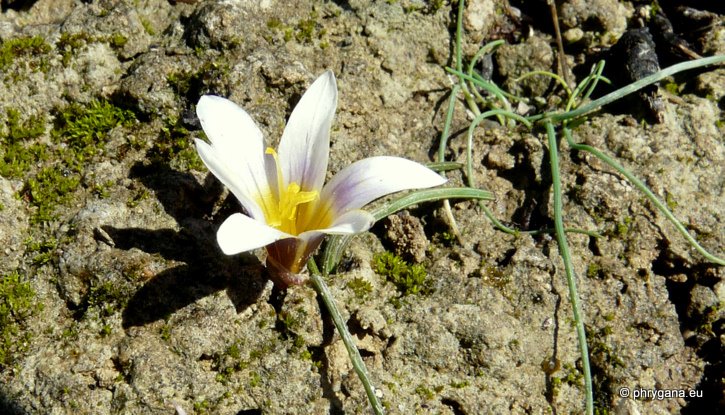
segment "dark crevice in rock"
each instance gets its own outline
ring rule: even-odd
[[[451,398],[443,398],[441,401],[442,404],[448,407],[452,410],[454,415],[466,415],[467,413],[463,408],[463,407],[460,402],[457,401]]]
[[[675,307],[679,319],[681,332],[686,335],[685,344],[696,349],[697,353],[707,364],[699,384],[693,385],[692,389],[702,391],[702,397],[688,398],[682,413],[687,414],[703,413],[713,408],[721,407],[725,398],[722,386],[722,374],[725,370],[725,359],[722,353],[723,346],[720,339],[725,331],[725,323],[723,319],[712,321],[708,314],[700,312],[697,304],[693,304],[695,295],[695,291],[704,289],[696,286],[711,287],[719,279],[711,272],[712,266],[708,264],[699,264],[692,266],[688,266],[681,262],[672,260],[667,254],[667,247],[662,247],[661,254],[653,263],[652,268],[654,273],[667,276],[666,285],[669,295],[669,299]],[[674,277],[679,275],[687,276],[684,282]]]

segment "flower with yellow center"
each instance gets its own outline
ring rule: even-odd
[[[321,242],[325,234],[353,234],[367,231],[374,222],[374,216],[360,208],[379,197],[402,190],[433,187],[444,183],[445,179],[422,165],[402,158],[382,156],[360,160],[343,169],[323,187],[329,157],[329,133],[337,102],[336,77],[328,70],[316,80],[304,94],[290,116],[277,150],[265,148],[262,133],[248,114],[240,107],[227,99],[210,95],[202,96],[197,106],[197,114],[211,144],[195,139],[197,151],[207,167],[239,200],[246,213],[236,213],[227,218],[218,231],[217,240],[223,252],[230,255],[262,247],[267,249],[267,266],[274,282],[281,287],[304,282],[303,271],[307,260]]]

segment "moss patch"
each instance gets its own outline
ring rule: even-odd
[[[317,12],[312,11],[307,19],[302,19],[294,23],[288,24],[278,18],[274,17],[267,21],[267,27],[273,32],[275,36],[281,35],[282,40],[286,43],[295,40],[300,43],[307,44],[314,44],[316,40],[320,48],[324,49],[329,47],[329,42],[326,38],[327,30],[323,27],[319,21],[319,16]]]
[[[107,141],[108,132],[118,126],[130,126],[136,118],[132,112],[118,107],[106,101],[94,100],[86,106],[73,104],[58,113],[56,119],[56,124],[52,134],[54,141],[64,143],[72,149],[72,154],[77,161],[82,162],[87,158],[97,154],[103,147]]]
[[[67,32],[62,34],[60,38],[56,43],[56,49],[60,54],[63,65],[68,66],[72,58],[77,52],[91,43],[107,43],[116,50],[124,47],[128,41],[127,37],[120,33],[112,33],[106,36],[93,36],[86,32],[68,33]]]
[[[212,60],[203,62],[199,67],[194,70],[188,71],[188,70],[173,72],[167,75],[167,82],[178,95],[187,99],[192,102],[197,102],[201,95],[211,90],[223,95],[227,88],[225,81],[229,77],[231,70],[230,65],[222,60]]]
[[[55,237],[50,237],[42,241],[37,241],[30,239],[26,240],[25,243],[27,251],[33,255],[32,260],[33,265],[40,266],[51,262],[56,259],[57,255],[56,251],[58,246],[58,241]]]
[[[37,208],[31,218],[31,223],[40,223],[49,221],[55,218],[55,212],[57,207],[70,201],[72,194],[80,185],[80,177],[79,173],[66,170],[60,170],[53,166],[42,169],[35,177],[29,178],[22,191],[23,197],[30,202],[31,205]]]
[[[366,299],[373,290],[373,287],[371,283],[361,278],[354,278],[346,284],[347,288],[352,290],[356,298],[362,301],[362,300]]]
[[[19,178],[24,176],[32,165],[47,157],[46,147],[38,143],[33,143],[32,140],[44,134],[46,127],[46,122],[44,118],[39,116],[32,116],[25,120],[21,120],[20,111],[11,108],[6,111],[4,123],[4,128],[0,130],[0,140],[2,155],[0,159],[0,175],[9,178]]]
[[[16,271],[0,277],[0,368],[11,364],[18,354],[24,352],[31,340],[32,334],[24,329],[24,323],[27,318],[43,308],[35,299],[35,293],[28,282]]]
[[[70,201],[81,184],[81,179],[84,169],[91,160],[102,152],[108,140],[108,133],[115,127],[132,125],[136,118],[132,112],[117,107],[107,101],[95,100],[87,105],[74,104],[57,111],[55,124],[50,134],[54,146],[26,142],[45,131],[45,124],[36,119],[29,119],[23,123],[12,117],[8,117],[7,128],[9,132],[15,131],[2,140],[8,144],[0,165],[0,172],[9,177],[19,177],[27,173],[31,166],[42,160],[53,160],[52,164],[43,166],[27,180],[21,192],[22,197],[35,207],[35,211],[31,217],[31,223],[42,223],[54,219],[57,207]],[[101,194],[109,189],[102,189]]]
[[[34,72],[47,70],[49,63],[48,54],[51,50],[51,46],[40,36],[35,36],[31,37],[21,37],[8,40],[0,43],[0,72],[5,73],[4,80],[10,79],[15,80],[21,77],[23,72]],[[14,71],[10,71],[11,66],[17,66],[18,70]]]
[[[170,164],[171,167],[183,170],[193,169],[201,171],[205,169],[203,163],[199,157],[195,148],[192,144],[191,133],[186,129],[178,118],[174,118],[166,120],[153,146],[149,151],[148,158],[153,162],[164,164]],[[203,137],[203,133],[197,133],[198,137]]]
[[[401,295],[419,294],[426,290],[426,284],[427,274],[423,266],[418,264],[411,265],[399,257],[389,252],[386,252],[374,255],[373,262],[373,268],[375,272],[381,275],[394,284]]]

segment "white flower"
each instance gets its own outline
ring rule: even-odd
[[[373,157],[358,161],[343,169],[323,187],[329,157],[329,133],[337,103],[336,77],[328,70],[311,85],[292,112],[276,151],[269,147],[265,149],[262,133],[248,114],[233,102],[217,96],[202,96],[197,106],[197,113],[210,144],[196,138],[197,151],[207,168],[238,198],[247,214],[234,213],[218,228],[217,239],[224,254],[231,255],[265,246],[268,252],[267,265],[274,282],[282,287],[303,282],[301,274],[309,257],[320,244],[325,234],[353,234],[367,231],[374,224],[374,216],[359,208],[380,197],[401,190],[432,187],[444,183],[445,179],[431,170],[415,162],[395,157]]]

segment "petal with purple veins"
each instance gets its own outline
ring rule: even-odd
[[[330,130],[337,104],[337,88],[334,74],[328,70],[315,81],[304,94],[293,110],[286,126],[279,144],[278,152],[286,187],[291,182],[297,182],[303,191],[319,191],[323,185],[328,163]]]

